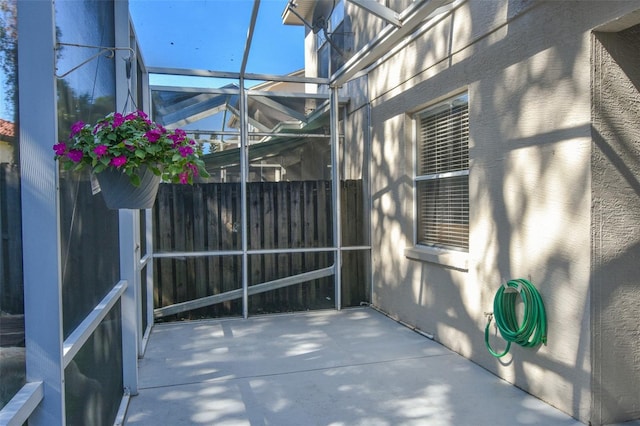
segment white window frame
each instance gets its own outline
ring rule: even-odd
[[[420,110],[413,114],[414,134],[414,180],[414,245],[405,249],[405,256],[411,259],[434,263],[462,270],[468,270],[469,231],[467,228],[466,244],[455,245],[438,244],[438,241],[420,242],[418,233],[420,217],[419,196],[418,186],[420,182],[442,180],[454,177],[469,176],[469,163],[464,167],[454,165],[451,169],[440,170],[421,174],[418,159],[421,147],[419,137],[420,117],[430,113],[435,113],[462,101],[469,105],[467,91],[463,91],[436,102]],[[468,228],[469,200],[469,195],[467,191],[466,198],[466,220]],[[465,154],[463,151],[463,158],[468,156],[468,139]]]

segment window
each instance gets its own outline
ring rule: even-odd
[[[318,23],[326,23],[327,35],[321,28],[313,29],[316,31],[317,61],[317,76],[327,78],[342,66],[346,60],[346,56],[351,53],[353,45],[350,21],[345,13],[345,8],[343,0],[334,1],[332,8],[328,11],[329,17],[325,19],[323,15],[318,18]],[[332,40],[327,40],[327,36]]]
[[[465,93],[437,104],[417,114],[416,118],[417,130],[416,187],[417,219],[417,231],[416,244],[464,251],[468,251],[469,221],[469,193],[468,189],[469,161],[468,139],[469,135],[468,112],[468,95]]]

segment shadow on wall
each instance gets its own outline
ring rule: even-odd
[[[588,34],[598,21],[611,14],[605,4],[593,4],[593,10],[567,27],[564,17],[570,16],[576,3],[540,3],[511,1],[499,11],[504,13],[504,25],[486,23],[488,18],[478,4],[466,4],[450,18],[447,35],[438,29],[426,43],[433,43],[428,56],[411,45],[397,54],[400,62],[415,71],[403,81],[394,81],[393,61],[383,64],[379,75],[385,77],[372,88],[373,170],[372,244],[374,249],[374,303],[393,315],[436,335],[437,339],[509,381],[582,420],[591,420],[592,364],[603,360],[592,358],[592,320],[592,275],[602,271],[592,271],[591,174],[591,115],[589,45]],[[470,202],[470,271],[466,273],[425,263],[420,265],[405,259],[397,244],[412,244],[412,161],[412,146],[404,141],[411,138],[404,114],[465,86],[469,87],[471,143]],[[512,348],[513,357],[501,362],[488,355],[483,341],[484,311],[491,310],[495,290],[503,279],[528,277],[542,293],[549,317],[549,345],[533,350]],[[633,214],[637,217],[637,143],[617,151],[616,167],[636,192],[623,198],[636,206]],[[638,256],[636,235],[629,245],[600,269],[629,267],[626,261]],[[462,21],[469,24],[464,30],[473,42],[457,46]],[[637,339],[626,348],[632,356],[638,356]],[[635,375],[637,368],[630,364],[619,368]],[[607,293],[620,294],[622,288],[607,287]],[[448,46],[445,54],[437,55],[443,45]],[[482,31],[492,26],[491,38]],[[623,284],[637,293],[637,286]],[[600,300],[602,312],[608,301]],[[637,390],[627,397],[637,399]],[[531,22],[544,22],[543,28]]]

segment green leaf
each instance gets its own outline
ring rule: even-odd
[[[137,187],[140,186],[141,180],[140,182],[140,177],[136,174],[132,174],[130,177],[131,184]]]
[[[140,149],[136,149],[135,153],[136,157],[141,158],[139,159],[144,159],[146,157],[146,153],[145,151]]]

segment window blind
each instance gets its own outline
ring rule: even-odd
[[[417,243],[457,249],[468,250],[469,222],[469,192],[468,188],[469,156],[468,141],[469,137],[468,114],[468,98],[466,94],[441,103],[418,114],[416,191],[417,195]]]

